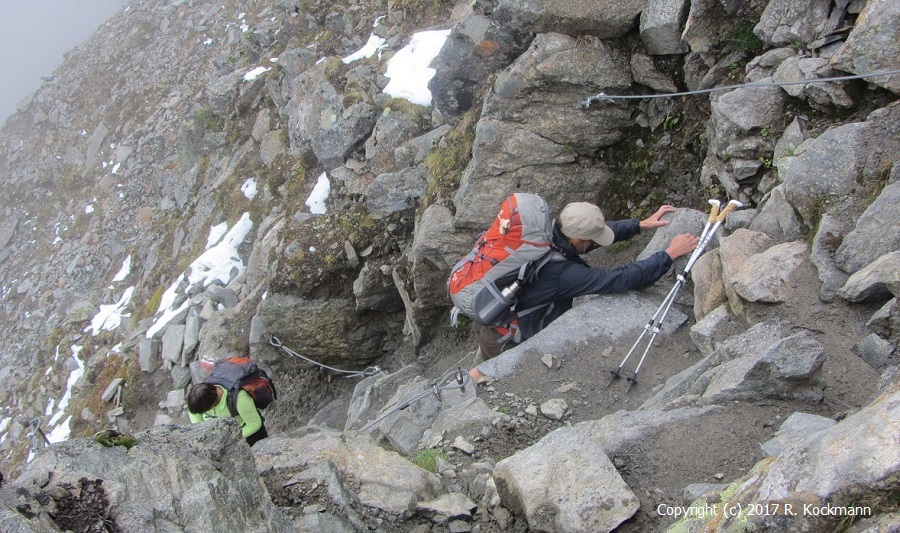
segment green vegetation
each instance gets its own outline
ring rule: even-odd
[[[471,151],[475,136],[475,126],[481,111],[479,106],[474,107],[464,114],[453,130],[446,134],[440,142],[440,146],[427,155],[424,162],[430,173],[429,181],[422,201],[421,210],[434,203],[445,201],[449,203],[453,193],[459,186],[462,174],[471,157]]]
[[[445,454],[437,450],[431,448],[427,448],[417,453],[411,460],[415,465],[433,473],[437,473],[437,458],[441,458],[443,460],[447,460],[448,458]]]
[[[663,123],[663,127],[664,131],[674,130],[681,122],[682,118],[682,113],[675,113],[675,114],[667,116]]]
[[[725,41],[733,45],[738,49],[751,54],[755,54],[762,49],[762,41],[754,34],[752,25],[746,25],[734,28],[726,37]]]
[[[193,115],[193,122],[200,128],[207,131],[216,132],[222,131],[224,127],[224,121],[214,113],[212,109],[207,106],[203,106],[194,110]]]

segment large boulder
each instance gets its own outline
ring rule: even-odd
[[[575,165],[578,155],[589,155],[622,139],[624,129],[632,124],[630,106],[594,106],[586,110],[572,104],[590,95],[612,88],[623,90],[631,87],[631,73],[626,52],[606,42],[579,43],[575,38],[555,33],[538,35],[529,49],[506,70],[500,73],[485,103],[482,117],[477,126],[472,156],[454,200],[457,209],[455,226],[482,228],[489,222],[502,198],[516,190],[540,191],[553,206],[596,196],[613,176],[601,165]],[[593,131],[588,137],[578,132]]]
[[[657,409],[642,409],[634,411],[621,410],[595,421],[588,421],[577,424],[574,428],[587,436],[608,455],[616,455],[623,451],[640,444],[667,429],[676,428],[690,421],[704,421],[712,415],[724,412],[725,408],[718,406],[697,407],[691,406],[666,411]]]
[[[771,45],[789,45],[793,44],[806,45],[818,38],[828,23],[832,0],[786,0],[778,2],[770,2],[764,11],[759,22],[754,29],[754,33],[765,43]]]
[[[396,453],[381,448],[365,435],[343,436],[338,432],[324,431],[300,437],[271,437],[259,442],[254,449],[258,473],[274,476],[280,487],[292,480],[296,474],[300,480],[317,468],[333,465],[340,475],[332,478],[332,482],[340,486],[328,487],[329,494],[349,492],[364,505],[378,509],[395,516],[408,517],[414,512],[419,502],[431,500],[440,494],[441,483],[436,476],[416,466]],[[352,484],[344,480],[353,480]]]
[[[475,237],[465,232],[453,232],[453,216],[447,207],[435,204],[428,206],[422,216],[411,249],[413,287],[416,295],[416,307],[423,309],[448,307],[450,303],[447,293],[447,281],[452,267],[464,256],[471,251]]]
[[[567,357],[572,357],[576,347],[605,344],[622,344],[632,341],[657,310],[661,302],[659,298],[636,292],[622,294],[588,297],[527,341],[478,366],[480,373],[499,379],[509,376],[524,364],[539,366],[541,357],[548,353],[568,353]],[[687,320],[687,316],[673,306],[664,321],[660,325],[662,334],[671,334]]]
[[[549,434],[534,445],[499,462],[494,470],[494,478],[501,501],[505,507],[526,518],[531,529],[537,531],[578,532],[589,531],[611,531],[636,512],[641,503],[626,485],[601,447],[574,428],[561,428]]]
[[[862,302],[882,300],[900,295],[900,251],[893,251],[882,256],[857,272],[850,276],[846,283],[838,292],[839,296],[850,302]]]
[[[839,215],[852,204],[856,181],[867,161],[866,147],[869,125],[865,123],[850,123],[827,131],[815,139],[803,144],[795,157],[783,158],[776,163],[782,180],[786,199],[796,210],[806,228],[815,228],[822,213]]]
[[[897,2],[889,0],[869,0],[849,36],[839,51],[831,60],[834,67],[856,74],[866,74],[879,71],[896,70],[900,67],[900,6]],[[867,78],[868,82],[890,90],[895,93],[900,93],[900,74]]]
[[[900,232],[891,230],[892,226],[895,230],[900,216],[900,180],[887,185],[859,218],[854,229],[845,237],[835,253],[835,262],[840,269],[849,274],[853,274],[883,255],[900,249]]]
[[[720,512],[690,517],[675,525],[683,531],[698,532],[707,531],[712,527],[725,531],[735,527],[760,531],[829,531],[839,529],[849,516],[871,514],[878,509],[867,502],[881,501],[882,495],[896,493],[900,486],[900,447],[896,446],[896,437],[900,430],[900,393],[895,385],[892,391],[882,395],[875,402],[830,428],[813,433],[778,456],[761,461],[745,476],[718,493],[695,502],[698,507],[717,505]],[[777,503],[782,511],[758,514],[721,512],[724,508],[749,509],[753,504]],[[786,505],[791,505],[791,512],[787,513]]]
[[[361,320],[355,310],[355,301],[342,299],[312,300],[280,294],[271,294],[258,305],[257,315],[265,325],[268,332],[278,337],[286,346],[290,346],[321,363],[332,366],[365,365],[381,355],[381,345],[385,335],[385,325],[372,317],[368,320]]]
[[[750,257],[744,265],[731,280],[735,293],[749,302],[759,302],[774,303],[786,301],[790,299],[799,269],[808,261],[809,247],[805,242],[791,242],[774,246],[761,253]]]
[[[376,122],[377,108],[365,100],[350,102],[346,101],[344,94],[336,88],[328,76],[330,66],[335,57],[304,72],[293,84],[291,112],[288,117],[290,146],[292,153],[299,155],[311,151],[327,171],[340,167],[343,164],[350,152],[369,136]]]
[[[603,39],[609,39],[623,36],[634,27],[636,19],[647,4],[647,0],[599,0],[591,2],[582,2],[575,0],[552,0],[541,2],[534,2],[526,0],[499,0],[494,2],[492,18],[502,21],[516,21],[535,33],[553,31],[573,36],[590,35]]]
[[[640,25],[640,36],[646,51],[653,55],[665,55],[686,53],[689,49],[682,37],[686,15],[687,0],[672,1],[668,0],[649,0],[646,7],[641,14]]]
[[[105,447],[90,439],[71,439],[47,448],[28,464],[16,483],[30,490],[40,490],[55,501],[84,499],[105,508],[98,509],[122,532],[165,531],[252,531],[291,530],[291,522],[272,502],[256,471],[252,454],[233,419],[227,418],[184,427],[162,426],[133,435],[138,443],[129,449],[122,446]],[[107,505],[100,504],[104,497]]]
[[[766,250],[775,243],[765,234],[744,229],[739,229],[729,236],[722,239],[718,251],[721,263],[722,281],[729,305],[735,315],[743,315],[745,308],[745,302],[735,290],[733,280],[751,257]]]

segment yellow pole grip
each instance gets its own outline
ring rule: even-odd
[[[710,214],[708,219],[708,223],[714,223],[719,212],[720,204],[719,200],[715,199],[711,199],[707,201],[711,206]]]
[[[716,222],[724,222],[727,214],[736,208],[744,206],[740,201],[736,200],[732,200],[721,210],[716,218]]]

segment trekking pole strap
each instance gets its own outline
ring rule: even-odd
[[[313,360],[292,350],[283,344],[276,336],[271,335],[269,342],[274,347],[282,349],[287,354],[328,370],[339,373],[346,374],[346,378],[362,377],[363,378],[373,376],[382,372],[379,366],[372,366],[360,371],[353,371],[338,369]]]

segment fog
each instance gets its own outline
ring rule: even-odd
[[[4,122],[22,100],[42,85],[41,76],[50,76],[63,61],[63,54],[86,40],[113,14],[127,4],[128,0],[0,0],[0,16],[4,29],[0,34],[0,106],[0,125]]]

